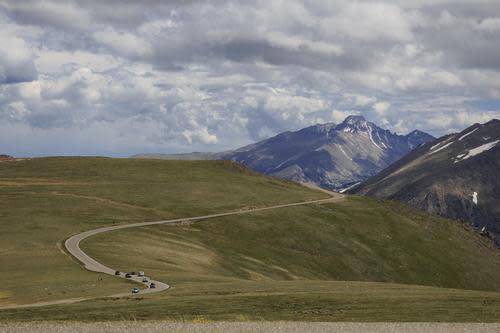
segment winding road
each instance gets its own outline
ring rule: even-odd
[[[125,279],[125,272],[119,275],[115,275],[116,270],[105,265],[99,262],[85,253],[80,247],[80,242],[87,238],[101,233],[123,229],[166,224],[176,224],[189,222],[193,222],[220,217],[245,214],[263,211],[289,207],[330,202],[337,201],[345,197],[337,193],[328,192],[331,196],[330,198],[278,205],[214,214],[200,216],[148,222],[144,222],[104,227],[83,232],[72,236],[65,241],[65,247],[71,255],[84,265],[87,270],[106,274]],[[145,288],[141,289],[137,295],[161,292],[171,288],[168,284],[151,279],[148,283],[142,283],[142,277],[135,275],[127,279],[143,284]],[[96,297],[89,297],[87,298],[77,298],[62,300],[51,301],[20,305],[0,307],[0,309],[20,308],[73,303],[94,298]],[[130,292],[118,294],[103,297],[116,297],[133,296]],[[151,282],[156,283],[156,288],[148,288]]]

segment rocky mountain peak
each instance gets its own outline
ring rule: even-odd
[[[422,132],[415,132],[415,136],[409,137],[393,133],[378,126],[359,115],[351,115],[338,125],[331,123],[319,124],[262,141],[252,145],[247,149],[241,149],[223,156],[223,158],[233,160],[246,165],[252,169],[266,174],[301,182],[313,183],[334,190],[339,190],[365,179],[381,170],[407,153],[415,147],[434,138]]]
[[[410,137],[393,133],[378,126],[359,115],[353,115],[348,117],[341,123],[337,125],[333,123],[317,124],[295,131],[288,131],[256,143],[231,151],[211,155],[212,158],[232,160],[241,163],[258,172],[299,182],[312,183],[334,190],[340,190],[364,180],[380,171],[409,152],[415,147],[434,138],[424,133]],[[191,155],[173,157],[188,159]],[[198,154],[193,157],[206,158]]]
[[[495,118],[493,119],[492,119],[483,125],[487,125],[498,124],[500,123],[500,120]]]
[[[433,137],[427,133],[423,132],[419,130],[414,130],[406,135],[405,138],[406,138],[411,149],[413,149],[418,146],[426,142],[431,141],[435,138]]]
[[[344,119],[343,123],[349,124],[353,124],[362,122],[366,122],[366,119],[361,115],[350,115]]]
[[[421,131],[417,129],[418,130],[414,130],[406,135],[409,136],[407,137],[414,136],[427,135],[427,133]]]
[[[341,123],[344,125],[348,125],[357,127],[364,126],[368,123],[364,117],[360,115],[350,115]]]
[[[346,132],[369,132],[378,127],[372,123],[367,121],[363,116],[359,115],[351,115],[346,118],[343,122],[336,127],[336,130]]]

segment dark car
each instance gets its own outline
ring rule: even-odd
[[[140,290],[137,288],[133,288],[132,291],[133,294],[135,294],[139,293]]]
[[[153,282],[152,282],[149,287],[152,289],[156,288],[156,284]]]
[[[114,275],[117,276],[118,276],[122,273],[119,271],[115,271]]]
[[[132,275],[136,275],[136,272],[134,271],[129,273]]]
[[[126,273],[125,276],[126,278],[130,278],[133,276],[129,273]]]
[[[145,283],[149,282],[149,278],[147,277],[143,277],[142,282]]]

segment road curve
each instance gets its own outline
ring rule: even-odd
[[[119,276],[115,275],[116,270],[104,265],[88,255],[79,247],[81,241],[91,236],[106,232],[123,229],[155,225],[170,224],[174,224],[204,220],[213,218],[244,214],[289,207],[337,201],[345,196],[335,193],[331,193],[332,197],[324,199],[277,205],[222,213],[212,214],[200,216],[157,221],[136,223],[112,226],[104,227],[86,231],[72,236],[65,241],[65,248],[73,257],[83,264],[87,270],[106,274],[114,276],[118,278],[126,278],[123,272]],[[142,283],[142,277],[134,276],[129,279],[142,284],[146,287],[140,290],[137,295],[160,292],[171,288],[168,284],[151,279],[150,282],[154,282],[157,286],[154,289],[148,288],[149,283]],[[75,298],[71,299],[42,302],[31,304],[1,307],[0,309],[20,308],[60,304],[67,304],[90,299],[90,298]],[[118,294],[103,297],[117,297],[132,296],[130,292]]]

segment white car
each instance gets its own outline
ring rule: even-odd
[[[139,271],[138,274],[139,277],[142,277],[146,274],[142,271]]]
[[[139,288],[133,288],[132,291],[133,294],[135,294],[139,293],[140,289],[139,291]]]

